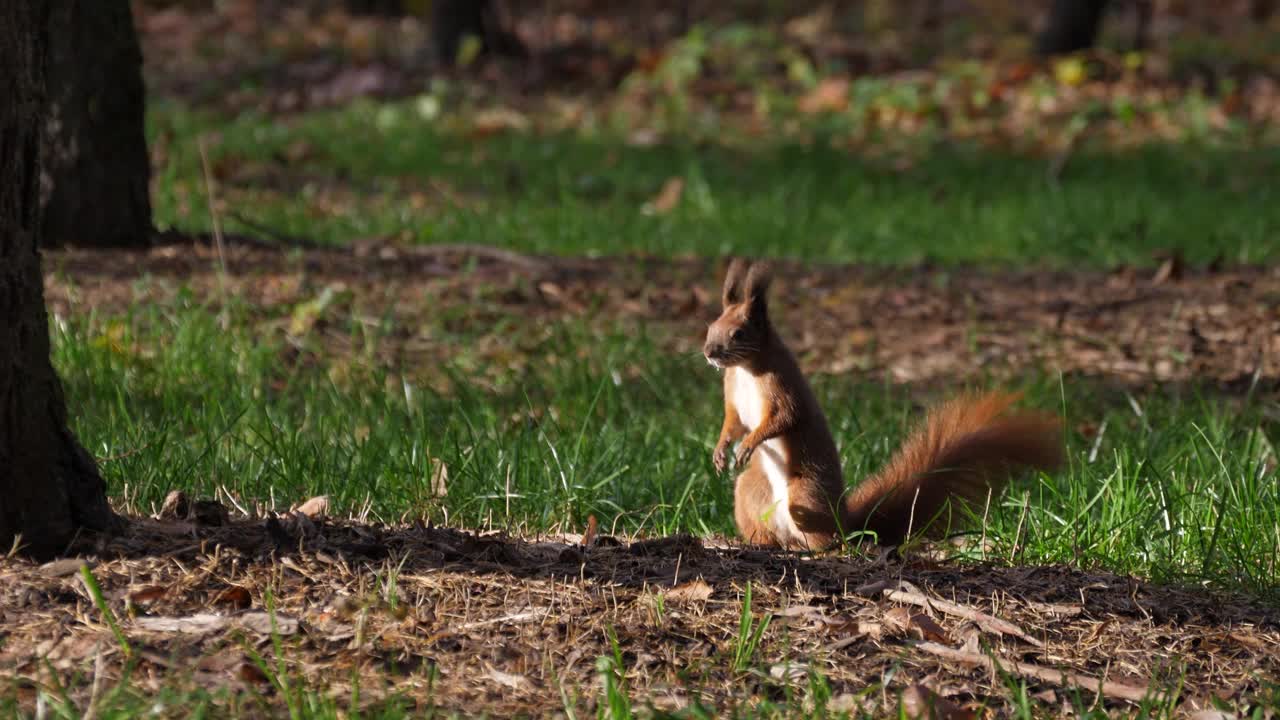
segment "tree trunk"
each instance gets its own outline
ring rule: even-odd
[[[498,11],[491,0],[434,0],[432,4],[432,34],[439,60],[443,65],[452,66],[456,64],[463,40],[467,35],[474,36],[480,43],[480,52],[513,57],[527,57],[528,50],[516,34],[503,27]]]
[[[405,14],[405,9],[401,0],[345,0],[346,10],[353,15],[369,15],[376,16],[397,17]]]
[[[91,458],[68,431],[61,385],[49,361],[50,346],[38,247],[41,234],[40,181],[40,127],[46,105],[44,96],[48,9],[45,2],[0,2],[0,101],[0,552],[7,552],[19,535],[24,553],[43,559],[62,551],[79,528],[106,529],[115,521],[105,496],[105,486]]]
[[[1037,40],[1037,52],[1042,55],[1057,55],[1092,48],[1095,44],[1107,4],[1107,0],[1053,0],[1047,24]]]
[[[143,247],[151,243],[152,229],[149,189],[150,170],[144,131],[144,92],[141,54],[128,0],[42,0],[49,6],[46,54],[47,104],[42,143],[41,203],[44,209],[43,240],[45,246]]]

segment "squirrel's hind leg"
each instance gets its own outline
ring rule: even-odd
[[[768,523],[769,512],[773,503],[772,491],[769,482],[758,463],[752,461],[736,480],[734,509],[736,525],[743,540],[752,545],[778,546],[778,541]]]

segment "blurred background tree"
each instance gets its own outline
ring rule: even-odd
[[[93,2],[50,0],[47,22],[47,105],[42,137],[41,203],[44,209],[43,243],[47,246],[65,245],[139,247],[151,243],[152,229],[149,189],[150,169],[144,134],[145,108],[141,53],[128,0],[100,0]]]

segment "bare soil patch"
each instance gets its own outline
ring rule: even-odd
[[[56,672],[83,708],[95,674],[100,688],[110,688],[129,664],[132,682],[146,693],[180,685],[263,695],[269,709],[284,700],[252,658],[259,653],[273,670],[280,660],[292,681],[347,702],[357,682],[363,704],[398,697],[417,711],[432,707],[500,716],[591,710],[602,698],[597,659],[620,652],[631,697],[663,710],[699,702],[725,711],[762,700],[810,702],[809,669],[827,677],[834,707],[882,714],[896,709],[899,692],[937,694],[962,707],[1011,708],[1005,674],[1025,679],[1045,707],[1061,709],[1074,696],[1132,712],[1136,698],[1181,686],[1182,709],[1204,708],[1214,697],[1240,706],[1279,676],[1280,611],[1246,600],[1197,590],[1154,586],[1117,575],[1053,567],[952,566],[937,563],[922,553],[814,556],[769,552],[683,536],[642,540],[594,536],[523,537],[418,525],[386,526],[293,513],[256,518],[212,512],[207,504],[189,520],[136,519],[116,538],[86,538],[75,550],[79,558],[41,566],[13,559],[0,561],[0,672],[15,678],[23,703]],[[753,623],[771,617],[759,649],[734,667],[746,584],[751,583]],[[81,559],[89,563],[130,646],[131,659],[110,630],[77,573]],[[272,627],[282,643],[279,658],[272,646]]]

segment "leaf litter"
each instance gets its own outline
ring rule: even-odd
[[[920,384],[1007,377],[1040,370],[1109,380],[1127,387],[1196,382],[1239,390],[1266,390],[1280,382],[1280,268],[1244,266],[1144,270],[1127,266],[1108,271],[1010,270],[935,267],[877,268],[849,265],[814,266],[780,261],[773,303],[790,344],[807,372]],[[379,340],[375,361],[427,386],[448,380],[436,372],[413,378],[415,370],[453,361],[459,348],[433,338],[429,330],[442,315],[467,328],[490,327],[511,316],[533,321],[499,335],[481,337],[465,351],[507,374],[535,360],[546,323],[579,322],[601,332],[643,327],[662,348],[676,354],[697,354],[705,324],[717,315],[720,262],[700,259],[539,257],[486,246],[362,243],[353,248],[292,250],[252,242],[234,243],[226,250],[227,275],[221,278],[216,251],[200,242],[181,240],[145,251],[58,250],[45,252],[46,298],[53,315],[122,314],[135,304],[170,303],[187,291],[216,310],[228,295],[246,303],[256,316],[257,332],[278,333],[311,352],[338,359],[358,353],[346,328],[362,318],[383,318],[394,329]],[[438,464],[432,478],[433,492],[444,493],[448,469]],[[296,325],[296,309],[309,308],[306,326]],[[497,379],[477,375],[473,380],[480,388]]]
[[[270,519],[229,512],[226,526],[135,518],[118,537],[84,537],[72,551],[88,563],[136,656],[129,681],[145,692],[182,687],[259,695],[269,680],[242,649],[248,639],[271,667],[287,667],[317,692],[349,700],[355,681],[365,704],[396,698],[411,708],[536,715],[564,711],[565,698],[587,713],[604,700],[596,694],[593,658],[622,653],[626,683],[635,697],[670,710],[696,698],[707,707],[729,708],[773,692],[767,686],[803,685],[810,669],[822,671],[838,705],[878,714],[896,711],[899,694],[910,717],[929,705],[946,717],[966,717],[1013,702],[1001,672],[1024,678],[1037,697],[1056,698],[1054,691],[1081,689],[1119,713],[1181,685],[1180,707],[1187,711],[1212,709],[1214,700],[1243,708],[1279,674],[1280,610],[1247,599],[1193,588],[1161,587],[1106,573],[1059,567],[948,567],[910,555],[873,558],[858,551],[807,555],[759,550],[716,538],[617,538],[583,547],[579,536],[519,536],[416,524],[379,525],[317,515],[313,533],[292,532],[285,543],[276,543]],[[74,702],[87,702],[89,688],[66,682],[86,663],[100,657],[102,681],[119,680],[127,662],[77,580],[10,557],[0,562],[0,671],[30,687],[50,687],[55,672]],[[753,617],[774,616],[754,657],[766,679],[747,682],[733,668],[735,635],[749,582]],[[221,602],[232,587],[250,597],[249,604]],[[863,692],[888,681],[883,701]],[[1046,615],[1047,606],[1074,608],[1074,614]],[[666,594],[665,612],[653,612],[656,593]],[[193,542],[174,545],[175,532]]]

